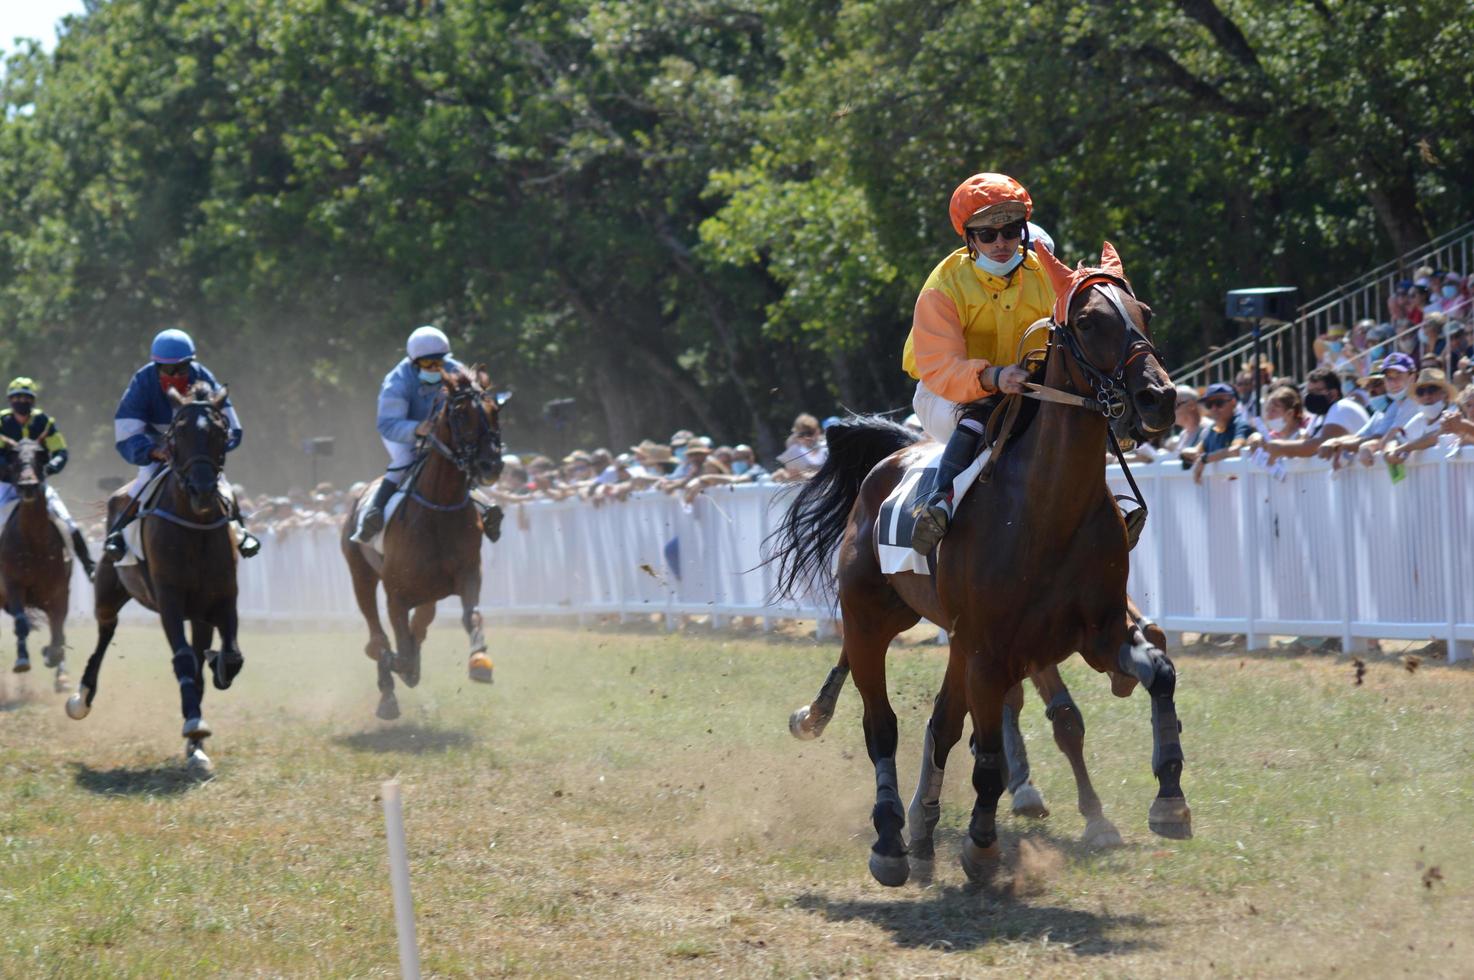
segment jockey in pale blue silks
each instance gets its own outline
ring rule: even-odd
[[[426,325],[413,330],[407,341],[407,355],[384,377],[379,394],[376,425],[390,458],[389,466],[372,499],[360,512],[358,526],[350,540],[367,544],[384,528],[384,510],[416,459],[416,441],[427,435],[436,399],[442,389],[443,371],[453,372],[463,367],[451,357],[449,338],[439,329]]]
[[[175,407],[167,395],[171,390],[184,397],[201,380],[218,389],[219,385],[212,373],[195,359],[195,345],[186,331],[166,328],[152,341],[150,362],[135,372],[115,411],[115,447],[125,460],[139,467],[137,476],[128,489],[130,502],[111,529],[105,544],[105,553],[116,562],[128,551],[122,531],[137,517],[137,501],[168,459],[163,439],[174,417]],[[221,472],[222,497],[230,501],[240,533],[239,550],[243,558],[258,554],[261,544],[245,527],[238,506]],[[242,442],[243,430],[235,409],[227,397],[222,408],[230,428],[226,451],[233,451]]]

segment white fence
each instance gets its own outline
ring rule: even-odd
[[[1335,471],[1319,460],[1289,461],[1282,479],[1241,459],[1215,464],[1201,486],[1176,461],[1134,468],[1152,516],[1132,558],[1130,592],[1168,632],[1246,633],[1251,649],[1269,635],[1338,636],[1350,652],[1371,638],[1447,640],[1453,658],[1466,656],[1474,636],[1474,448],[1451,460],[1429,451],[1408,466],[1406,480],[1393,484],[1384,465]],[[597,507],[583,501],[541,501],[508,510],[501,542],[484,548],[483,612],[517,616],[709,615],[718,627],[730,616],[821,618],[833,613],[820,599],[778,608],[765,604],[773,570],[759,567],[760,547],[786,500],[777,486],[744,486],[708,491],[686,508],[678,498],[652,493]],[[360,622],[335,528],[265,532],[261,556],[241,563],[241,614],[245,620],[338,625]],[[76,582],[75,612],[90,612],[86,582]],[[442,614],[459,613],[457,599],[442,602]],[[134,604],[124,614],[132,620],[148,615]],[[1118,472],[1111,467],[1112,485],[1123,490]]]

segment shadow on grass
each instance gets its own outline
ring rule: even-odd
[[[167,796],[183,794],[207,781],[189,773],[180,761],[140,767],[121,767],[105,770],[95,769],[79,762],[72,765],[74,783],[80,788],[99,795],[138,796]]]
[[[427,727],[414,724],[401,725],[333,737],[333,742],[357,752],[388,753],[401,753],[419,755],[447,752],[451,749],[469,747],[477,740],[467,732]]]

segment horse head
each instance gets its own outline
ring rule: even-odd
[[[213,388],[206,382],[197,382],[186,396],[171,390],[169,396],[175,407],[175,415],[165,437],[170,459],[170,466],[185,488],[190,506],[197,517],[205,518],[214,513],[219,499],[218,482],[225,463],[226,449],[229,438],[229,425],[223,409],[228,393],[225,387]]]
[[[437,427],[437,436],[443,443],[451,460],[467,477],[484,485],[492,484],[499,478],[503,465],[499,409],[511,398],[509,393],[493,393],[485,365],[478,365],[470,371],[443,371],[444,405]]]
[[[1101,406],[1118,438],[1138,435],[1153,436],[1169,429],[1174,420],[1176,392],[1152,341],[1150,329],[1152,310],[1134,296],[1115,248],[1107,241],[1103,246],[1100,265],[1071,270],[1045,249],[1035,252],[1056,290],[1053,320],[1062,327],[1058,338],[1072,356],[1084,384]]]
[[[10,459],[6,469],[5,480],[13,485],[21,499],[28,502],[33,500],[43,491],[46,472],[45,467],[50,455],[43,444],[28,438],[9,442]]]

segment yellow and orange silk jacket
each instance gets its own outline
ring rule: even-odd
[[[1027,253],[1022,266],[1006,281],[979,269],[965,247],[943,258],[927,279],[916,302],[912,327],[903,351],[903,369],[936,394],[955,403],[971,402],[988,395],[978,380],[979,371],[996,364],[1007,365],[1016,363],[1019,339],[1037,319],[1049,317],[1056,292],[1032,251]]]

